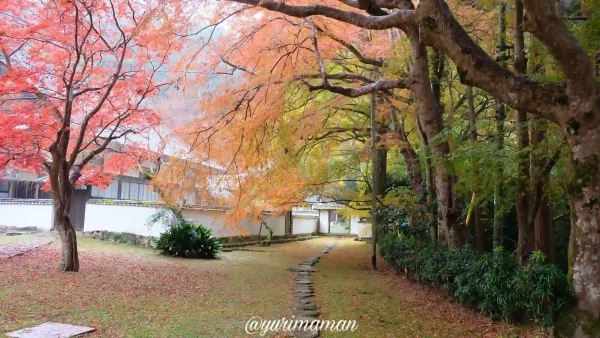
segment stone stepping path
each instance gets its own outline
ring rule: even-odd
[[[294,288],[295,298],[295,302],[293,310],[293,315],[296,320],[306,320],[311,321],[318,318],[320,314],[317,310],[316,305],[314,302],[314,286],[311,278],[311,274],[317,271],[314,266],[320,259],[323,255],[328,253],[336,244],[336,242],[332,242],[322,251],[317,255],[305,260],[296,267],[290,268],[287,270],[296,272],[295,278],[296,284]],[[312,338],[319,337],[320,333],[318,330],[308,330],[301,329],[291,332],[291,336],[302,338]]]
[[[37,235],[31,240],[24,241],[11,244],[0,244],[0,260],[9,258],[26,253],[39,247],[52,243],[56,238],[53,234],[48,232],[49,233],[41,233]]]

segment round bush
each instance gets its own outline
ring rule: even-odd
[[[191,222],[184,220],[179,220],[176,224],[170,227],[166,232],[162,233],[156,242],[156,249],[169,256],[191,258],[215,258],[221,247],[221,243],[212,235],[212,230],[201,225],[197,225]]]

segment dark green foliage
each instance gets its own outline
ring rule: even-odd
[[[574,294],[565,274],[553,265],[545,264],[543,254],[535,252],[532,256],[529,264],[522,268],[518,265],[514,256],[499,248],[493,252],[479,256],[476,251],[469,248],[451,251],[437,244],[422,242],[407,236],[400,237],[396,234],[391,234],[381,239],[380,252],[384,258],[395,266],[397,270],[407,273],[410,277],[421,282],[440,287],[447,293],[466,306],[478,308],[483,314],[499,319],[514,321],[531,320],[550,327],[560,312],[564,310],[573,298]]]
[[[521,313],[524,307],[523,300],[524,295],[517,292],[519,267],[514,256],[507,253],[502,247],[498,247],[492,253],[488,253],[482,256],[476,264],[480,265],[477,269],[479,273],[483,273],[480,286],[482,299],[478,306],[482,313],[489,316],[506,320],[521,318]]]
[[[195,258],[215,258],[221,247],[221,243],[212,235],[212,230],[201,225],[197,225],[192,222],[180,219],[178,223],[168,228],[166,232],[162,233],[156,243],[156,249],[167,255],[178,257]]]
[[[574,300],[574,292],[564,275],[559,268],[551,264],[546,264],[546,258],[541,252],[537,251],[532,254],[529,264],[520,271],[519,282],[519,286],[520,292],[528,296],[524,301],[524,306],[533,319],[545,326],[550,326],[559,313],[567,308],[570,300]]]
[[[403,227],[403,223],[407,222],[408,215],[405,208],[395,207],[390,206],[388,207],[381,207],[377,209],[377,213],[380,217],[380,222],[379,227],[385,232],[390,233],[394,233],[398,231],[401,231]]]
[[[126,233],[114,233],[113,236],[113,240],[116,242],[129,244],[136,245],[141,245],[141,242],[136,234],[130,233],[124,232]]]
[[[417,221],[412,224],[410,222],[410,215],[406,212],[407,208],[403,207],[388,206],[378,208],[377,212],[381,218],[379,227],[386,233],[396,233],[399,231],[408,236],[414,236],[421,239],[428,238],[430,229],[433,225],[423,220],[423,217],[417,217]],[[424,214],[427,211],[423,209],[424,210],[418,210],[414,213]]]
[[[105,231],[93,231],[93,232],[86,234],[100,240],[105,241],[112,241],[124,244],[128,244],[142,246],[151,246],[154,238],[125,232],[122,233]]]

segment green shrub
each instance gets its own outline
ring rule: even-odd
[[[432,243],[427,244],[418,248],[414,259],[411,265],[411,270],[415,278],[422,282],[437,285],[442,285],[447,274],[447,270],[446,265],[448,253],[447,249],[443,248]]]
[[[520,271],[519,278],[519,283],[520,293],[528,296],[525,300],[524,305],[531,319],[545,326],[551,326],[554,318],[569,305],[570,301],[574,299],[574,292],[569,283],[566,277],[557,266],[545,263],[546,258],[543,253],[537,251],[532,254],[528,265]]]
[[[181,219],[176,224],[169,227],[167,231],[161,234],[156,243],[156,249],[167,255],[178,257],[197,258],[215,258],[221,247],[221,243],[212,235],[212,230],[201,225],[197,225],[191,222]]]
[[[409,276],[421,282],[440,287],[464,305],[479,309],[483,314],[500,319],[515,321],[532,320],[546,326],[551,326],[554,320],[567,306],[573,298],[574,293],[564,274],[554,265],[545,264],[543,254],[536,252],[531,257],[530,263],[524,269],[518,265],[514,256],[500,248],[481,256],[474,250],[468,247],[458,250],[450,251],[436,244],[419,242],[414,238],[391,234],[381,239],[380,250],[382,257],[394,265],[397,270],[408,273]]]
[[[444,289],[448,294],[452,295],[465,306],[476,307],[483,298],[483,289],[481,288],[485,274],[485,270],[484,257],[480,257],[476,251],[467,248],[464,249],[452,251],[448,263],[449,275],[447,283],[444,285]]]
[[[523,297],[525,296],[518,292],[518,271],[519,267],[515,257],[505,252],[502,247],[498,247],[491,253],[487,253],[481,257],[479,272],[483,273],[480,286],[482,299],[479,308],[483,314],[496,318],[501,318],[505,320],[516,319],[521,318],[524,308]]]

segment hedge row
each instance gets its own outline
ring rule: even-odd
[[[485,315],[510,321],[533,321],[545,326],[552,326],[556,317],[570,304],[574,297],[574,292],[566,276],[554,265],[546,264],[544,255],[539,252],[533,252],[528,265],[520,268],[514,256],[499,248],[490,253],[481,255],[469,248],[450,251],[436,244],[421,242],[411,237],[400,237],[394,233],[383,238],[380,243],[380,251],[383,257],[399,271],[407,274],[412,278],[421,282],[439,287],[466,306],[477,308]]]

